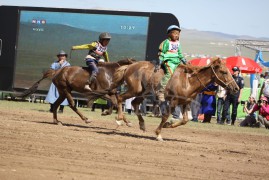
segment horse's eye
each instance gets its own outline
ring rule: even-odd
[[[228,74],[228,72],[226,71],[221,71],[222,74]]]

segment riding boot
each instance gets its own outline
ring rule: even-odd
[[[63,113],[64,107],[65,106],[61,105],[60,106],[58,113]]]
[[[91,87],[90,87],[92,83],[93,83],[97,80],[96,79],[97,74],[94,72],[93,71],[88,81],[88,84],[85,85],[84,89],[91,91],[92,91]]]

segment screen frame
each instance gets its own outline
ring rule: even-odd
[[[171,13],[146,12],[124,11],[101,10],[91,9],[79,9],[57,8],[32,7],[16,6],[0,6],[0,23],[4,28],[0,28],[0,38],[2,41],[2,46],[0,60],[0,90],[9,91],[21,91],[26,89],[24,88],[18,88],[14,89],[14,82],[16,62],[16,52],[18,40],[20,18],[20,13],[22,10],[31,11],[63,12],[94,14],[116,15],[135,16],[149,17],[148,30],[146,44],[146,60],[151,61],[158,58],[158,50],[159,44],[168,37],[166,33],[167,27],[173,24],[175,25],[179,25],[177,18]],[[40,78],[42,75],[40,73]],[[9,17],[7,21],[7,17]]]

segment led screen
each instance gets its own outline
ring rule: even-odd
[[[31,11],[21,9],[20,14],[19,29],[17,37],[17,48],[15,72],[14,79],[14,87],[28,88],[36,81],[41,78],[43,71],[48,69],[53,61],[56,60],[56,54],[61,50],[63,50],[69,54],[68,61],[73,65],[85,66],[84,58],[87,54],[89,50],[81,50],[71,51],[71,46],[76,45],[87,44],[98,39],[99,34],[102,32],[109,32],[112,36],[108,49],[109,57],[111,61],[117,61],[126,58],[134,58],[140,60],[145,59],[149,17],[141,16],[116,15],[104,14],[95,14],[68,12]],[[48,90],[51,81],[47,81],[39,85],[39,90]]]

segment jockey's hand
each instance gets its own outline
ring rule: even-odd
[[[185,58],[181,58],[180,60],[185,66],[187,63],[187,62]]]
[[[161,65],[157,64],[155,66],[154,72],[156,72],[160,70],[160,66]]]
[[[161,66],[162,62],[160,59],[159,62],[155,64],[155,67],[154,72],[155,72],[159,71]]]

